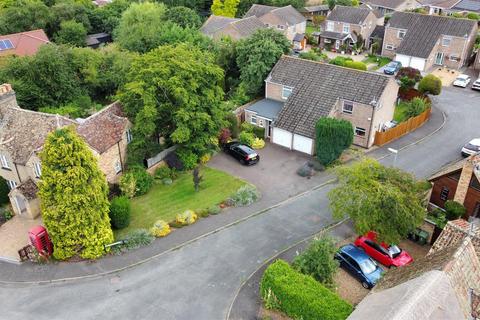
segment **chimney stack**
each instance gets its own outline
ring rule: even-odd
[[[5,84],[0,85],[0,95],[2,95],[6,93],[12,92],[13,91],[12,88],[11,84],[9,84],[5,83]]]

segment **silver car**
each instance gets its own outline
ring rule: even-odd
[[[475,90],[479,90],[480,92],[480,78],[479,78],[474,82],[473,83],[471,87],[471,89]]]
[[[480,152],[480,138],[477,138],[470,141],[466,144],[464,146],[461,151],[462,155],[462,156],[467,157],[469,156]]]

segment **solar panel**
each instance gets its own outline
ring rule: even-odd
[[[3,40],[4,43],[6,47],[6,49],[10,49],[14,47],[12,43],[9,39],[5,39],[7,40]]]
[[[0,40],[0,50],[5,50],[6,48],[6,46],[3,40]]]

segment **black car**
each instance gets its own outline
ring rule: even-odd
[[[252,165],[258,163],[261,157],[250,147],[246,145],[242,144],[238,142],[231,142],[224,145],[224,151],[232,156],[238,160],[241,164],[248,165]]]

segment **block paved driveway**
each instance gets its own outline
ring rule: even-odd
[[[276,208],[247,220],[143,264],[115,275],[81,281],[41,285],[0,285],[0,299],[2,307],[1,319],[25,319],[33,316],[37,319],[155,319],[218,320],[225,319],[230,303],[241,284],[262,262],[286,247],[318,231],[332,221],[328,207],[327,193],[331,186],[327,186],[295,199]],[[439,169],[443,165],[459,158],[459,149],[464,142],[476,136],[480,136],[478,121],[480,117],[480,94],[468,91],[459,91],[454,88],[443,91],[441,96],[435,99],[439,108],[447,113],[448,120],[444,128],[428,139],[400,152],[397,165],[422,177],[426,177]],[[386,164],[392,164],[391,156],[381,160]]]

